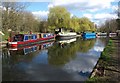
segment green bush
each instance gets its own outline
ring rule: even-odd
[[[7,41],[7,40],[9,36],[9,34],[8,33],[4,33],[6,34],[2,36],[2,41]]]

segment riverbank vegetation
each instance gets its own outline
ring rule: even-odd
[[[109,77],[108,75],[112,72],[115,71],[114,68],[115,66],[113,65],[117,65],[114,63],[117,62],[113,60],[114,55],[116,51],[115,52],[115,47],[117,49],[115,46],[114,42],[115,41],[110,39],[107,45],[104,49],[103,52],[102,52],[98,62],[93,71],[90,77],[86,82],[87,83],[91,82],[95,83],[99,83],[108,81],[109,82],[111,80],[112,76]],[[112,67],[111,65],[112,63]]]

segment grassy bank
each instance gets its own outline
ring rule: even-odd
[[[95,83],[108,83],[106,82],[110,83],[108,82],[112,80],[110,79],[111,77],[107,75],[109,72],[113,72],[114,70],[114,63],[112,69],[111,67],[111,62],[112,64],[114,60],[113,60],[112,56],[114,55],[115,51],[114,47],[115,48],[116,48],[114,44],[114,41],[110,39],[106,47],[104,48],[103,52],[102,52],[98,62],[93,71],[90,77],[86,82],[87,83],[92,83],[90,82]]]

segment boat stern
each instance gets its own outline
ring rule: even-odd
[[[11,47],[17,47],[18,43],[17,45],[17,42],[8,42],[8,45]]]

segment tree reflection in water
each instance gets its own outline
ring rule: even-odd
[[[62,43],[57,43],[53,46],[48,49],[48,58],[49,64],[56,65],[57,66],[61,66],[65,64],[71,60],[69,59],[74,59],[76,55],[76,53],[77,51],[82,52],[87,52],[94,46],[96,39],[92,39],[86,40],[79,39],[75,42],[69,43],[64,43],[60,44]]]

